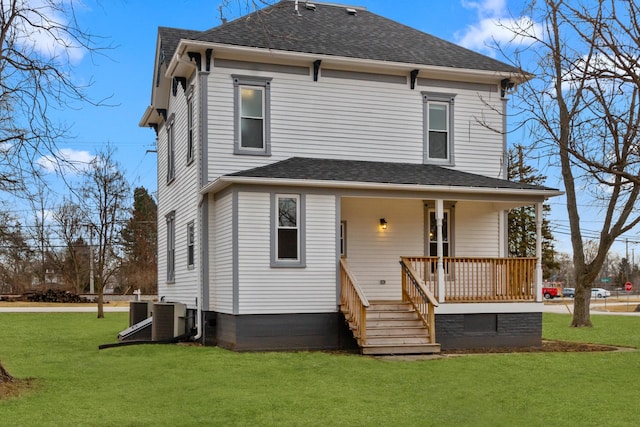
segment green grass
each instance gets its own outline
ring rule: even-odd
[[[0,360],[13,376],[37,378],[37,388],[19,397],[0,401],[0,426],[68,426],[225,425],[363,426],[376,425],[405,426],[419,425],[474,426],[552,425],[557,426],[636,426],[640,417],[637,400],[640,393],[640,352],[497,354],[409,362],[384,360],[346,354],[310,353],[235,353],[216,348],[168,345],[144,345],[98,350],[98,345],[115,341],[115,336],[127,323],[127,313],[107,313],[105,319],[96,319],[94,314],[72,313],[0,313]],[[640,317],[593,316],[594,329],[569,329],[569,315],[544,315],[544,338],[640,347]]]

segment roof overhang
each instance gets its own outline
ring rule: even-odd
[[[443,198],[448,198],[452,195],[461,198],[472,200],[485,199],[493,201],[509,203],[516,201],[528,201],[533,202],[542,201],[548,198],[565,194],[561,191],[553,189],[523,189],[455,186],[447,185],[427,185],[340,181],[317,180],[230,176],[222,176],[201,188],[200,193],[205,194],[210,193],[215,194],[233,185],[244,185],[285,187],[328,188],[340,190],[361,190],[387,192],[397,192],[399,196],[409,193],[419,193],[442,194]]]
[[[419,77],[458,81],[471,81],[479,83],[497,83],[504,79],[509,79],[516,85],[531,79],[535,75],[524,72],[488,71],[397,62],[365,59],[320,54],[296,52],[262,48],[241,46],[183,39],[179,43],[164,76],[171,79],[179,66],[185,62],[182,57],[186,51],[204,51],[212,48],[215,58],[226,59],[236,59],[240,58],[244,61],[250,61],[270,63],[281,63],[308,66],[317,60],[321,60],[323,68],[339,69],[343,70],[398,75],[407,75],[413,70],[419,70]]]

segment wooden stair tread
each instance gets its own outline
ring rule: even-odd
[[[415,354],[431,354],[440,352],[440,344],[430,342],[428,330],[411,304],[400,301],[371,301],[366,310],[366,343],[363,344],[351,322],[350,316],[341,308],[350,327],[361,348],[362,353],[370,355]]]

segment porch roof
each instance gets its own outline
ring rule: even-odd
[[[452,191],[464,193],[504,193],[544,197],[550,197],[562,194],[558,189],[488,177],[447,168],[437,165],[309,158],[295,157],[263,166],[225,175],[210,183],[202,189],[202,193],[216,192],[232,184],[292,185],[303,186],[389,190],[445,191]]]

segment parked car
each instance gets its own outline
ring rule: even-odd
[[[591,295],[592,298],[603,298],[610,297],[611,295],[610,291],[607,290],[602,288],[592,288]]]
[[[562,296],[565,297],[574,298],[575,294],[575,288],[563,288],[562,292]]]
[[[554,287],[543,287],[543,288],[542,292],[545,299],[552,299],[556,297],[559,297],[559,293],[558,288]]]

